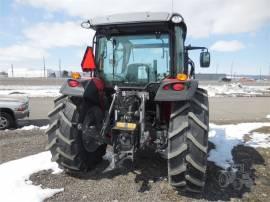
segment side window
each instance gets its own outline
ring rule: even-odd
[[[105,51],[106,51],[104,59],[104,73],[107,74],[112,74],[113,72],[112,64],[113,60],[113,48],[112,41],[108,40],[106,44],[106,46]]]
[[[120,74],[124,71],[122,71],[123,67],[123,54],[124,52],[123,45],[122,43],[118,43],[116,47],[115,46],[114,54],[114,58],[115,62],[114,66],[115,70],[115,73]]]

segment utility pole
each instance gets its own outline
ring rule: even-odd
[[[216,74],[218,74],[218,72],[219,64],[217,62],[216,69]]]
[[[61,78],[62,77],[61,72],[61,60],[60,58],[58,62],[59,70],[59,77]]]
[[[11,64],[11,67],[12,77],[14,77],[14,73],[13,64]]]
[[[233,71],[234,61],[232,61],[231,66],[231,79],[233,79]]]
[[[268,78],[270,81],[270,64],[269,67],[269,78]]]
[[[46,70],[45,57],[43,55],[43,67],[44,79],[46,76],[46,72],[45,74]]]
[[[262,80],[262,71],[261,73],[262,70],[260,66],[260,80]]]

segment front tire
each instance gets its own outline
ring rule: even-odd
[[[50,127],[46,131],[48,138],[48,144],[46,149],[51,151],[52,155],[52,161],[56,161],[60,167],[64,168],[67,172],[72,173],[89,170],[102,160],[102,156],[106,154],[106,144],[99,144],[92,152],[88,152],[84,146],[82,138],[82,132],[78,128],[79,122],[83,120],[85,115],[86,105],[81,103],[76,105],[74,101],[70,98],[66,96],[61,96],[55,100],[55,107],[53,111],[48,114],[50,121]]]
[[[173,103],[170,121],[168,137],[168,176],[170,184],[185,191],[194,192],[198,193],[202,192],[205,184],[207,161],[208,135],[209,125],[208,97],[206,91],[198,88],[193,98],[189,101]]]

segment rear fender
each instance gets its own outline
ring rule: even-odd
[[[157,92],[154,100],[157,101],[181,101],[190,100],[193,96],[195,94],[196,90],[198,87],[198,81],[196,80],[180,81],[176,79],[167,79],[163,81],[162,81],[159,88]],[[171,88],[167,89],[169,90],[164,90],[164,86],[170,85],[171,86],[177,83],[181,83],[185,85],[185,89],[180,91],[176,91]]]
[[[99,105],[102,100],[100,100],[102,95],[103,95],[104,85],[103,81],[97,78],[92,78],[90,79],[80,79],[76,80],[81,84],[79,86],[75,87],[70,87],[68,83],[69,79],[64,83],[60,90],[60,92],[61,94],[70,96],[79,97],[85,98],[91,102]]]

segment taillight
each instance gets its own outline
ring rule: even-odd
[[[173,89],[173,90],[177,91],[181,91],[185,89],[185,86],[183,84],[179,83],[175,84],[174,83],[172,87]]]
[[[164,86],[163,85],[163,90],[167,90],[166,91],[171,89],[175,91],[181,91],[185,89],[185,85],[181,83],[176,83],[174,84],[168,84]]]
[[[169,90],[169,85],[165,85],[164,87],[163,85],[163,90]]]
[[[78,87],[80,84],[81,83],[76,80],[69,80],[68,83],[69,86],[72,87]]]

